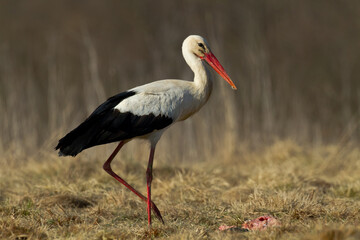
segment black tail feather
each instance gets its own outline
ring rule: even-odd
[[[107,122],[104,122],[104,118],[108,117],[113,111],[114,107],[118,104],[123,100],[135,94],[136,93],[132,91],[128,91],[116,95],[110,98],[105,102],[98,107],[87,119],[76,128],[60,139],[54,150],[59,150],[59,156],[75,156],[83,150],[92,146],[95,144],[89,145],[89,143],[93,141],[94,137],[98,136],[101,131],[103,130],[102,127]]]
[[[59,156],[75,156],[83,150],[86,149],[90,139],[92,138],[93,132],[91,129],[95,125],[93,121],[89,121],[87,120],[84,122],[79,126],[70,132],[65,136],[61,139],[60,139],[58,144],[55,148],[57,151],[59,148]]]

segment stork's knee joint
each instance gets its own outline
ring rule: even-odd
[[[147,169],[146,174],[147,182],[148,184],[152,182],[152,176],[153,178],[152,173],[152,172],[148,170]]]
[[[112,170],[110,164],[106,162],[103,164],[103,169],[107,172],[108,172]]]

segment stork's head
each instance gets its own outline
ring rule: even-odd
[[[203,37],[196,35],[190,35],[184,40],[183,45],[183,51],[185,49],[190,52],[201,61],[205,61],[207,63],[225,80],[230,84],[232,88],[236,90],[237,89],[235,85],[230,78],[222,66],[212,52],[207,42]]]

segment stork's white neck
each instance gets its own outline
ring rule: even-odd
[[[202,101],[202,104],[205,104],[209,97],[212,91],[212,76],[205,62],[202,61],[202,60],[189,50],[187,46],[186,45],[182,47],[182,52],[185,60],[194,73],[194,80],[193,84],[194,88],[194,92],[197,96],[195,97],[200,98],[198,99]]]

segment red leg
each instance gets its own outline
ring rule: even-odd
[[[147,204],[148,220],[148,224],[150,228],[151,226],[151,208],[150,210],[151,204],[151,189],[152,175],[153,161],[155,149],[155,147],[151,147],[149,159],[148,166],[146,173],[147,183]]]
[[[147,199],[147,198],[135,189],[125,181],[121,178],[115,173],[112,170],[110,165],[112,161],[118,152],[119,152],[123,145],[125,145],[126,142],[125,141],[121,141],[114,151],[110,156],[106,162],[104,163],[103,168],[106,172],[112,176],[118,181],[124,185],[130,190],[134,193],[144,201],[148,203],[148,209],[150,204],[151,204],[151,208],[152,208],[157,218],[164,224],[164,222],[163,220],[160,212],[156,205],[150,200],[149,202]]]

